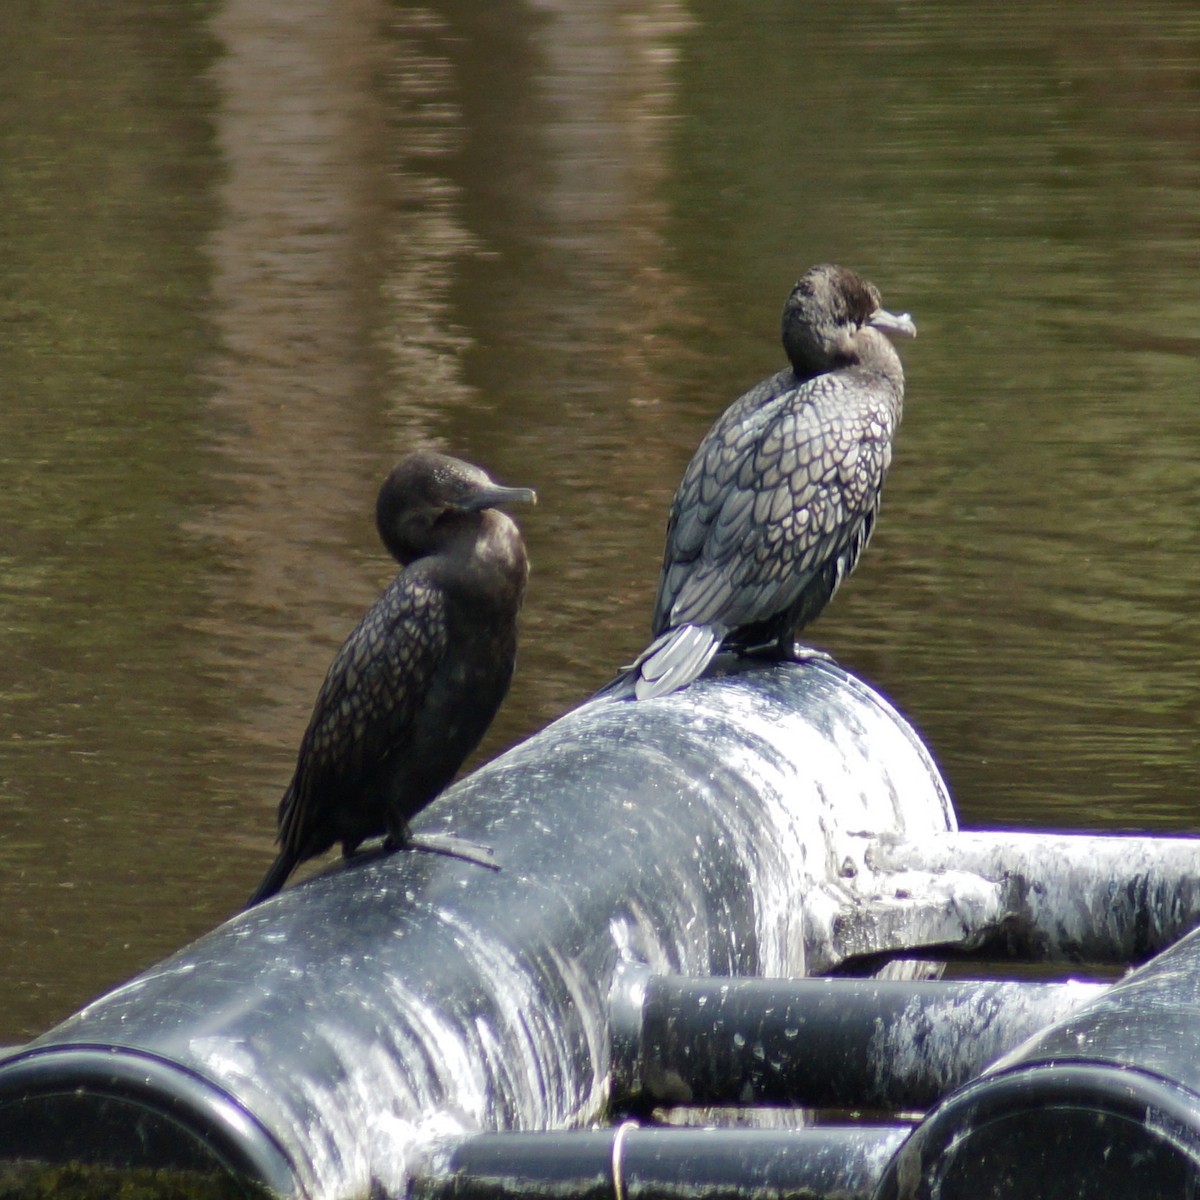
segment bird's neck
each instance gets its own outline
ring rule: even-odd
[[[888,378],[898,390],[903,391],[904,376],[902,364],[899,356],[888,337],[876,329],[865,327],[859,331],[856,339],[857,363],[865,369],[874,371]]]
[[[519,604],[528,574],[528,565],[521,536],[515,523],[501,511],[488,509],[454,526],[436,556],[440,575],[448,586],[497,603],[501,608]]]

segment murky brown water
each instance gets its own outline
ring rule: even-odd
[[[517,683],[483,751],[489,756],[572,705],[643,644],[670,491],[710,419],[741,390],[778,366],[777,312],[796,274],[823,258],[859,266],[921,327],[906,353],[910,399],[884,515],[869,555],[811,639],[895,698],[942,760],[965,822],[1137,829],[1196,829],[1200,650],[1200,14],[1191,3],[859,4],[838,13],[797,1],[397,5],[378,0],[101,5],[52,0],[0,12],[0,476],[6,503],[0,559],[0,1041],[24,1039],[231,913],[270,858],[273,810],[330,654],[390,573],[370,521],[376,484],[402,450],[432,444],[480,461],[505,481],[536,486],[543,503],[522,517],[534,563]]]

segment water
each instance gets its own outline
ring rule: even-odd
[[[919,728],[946,771],[964,823],[1157,830],[1196,828],[1200,454],[1200,16],[1190,4],[860,4],[829,21],[827,7],[800,2],[388,4],[382,0],[95,5],[54,0],[0,10],[0,417],[0,488],[7,501],[0,555],[0,871],[3,1041],[25,1039],[225,917],[247,896],[270,858],[274,808],[330,655],[390,574],[370,522],[376,484],[404,449],[430,444],[481,462],[503,481],[537,487],[542,503],[521,517],[534,563],[517,681],[480,756],[490,756],[574,704],[644,643],[669,496],[693,448],[721,407],[780,363],[778,311],[797,273],[820,259],[858,266],[920,324],[920,339],[903,347],[910,394],[881,524],[861,567],[810,639],[888,694]]]

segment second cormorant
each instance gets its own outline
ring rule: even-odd
[[[872,532],[902,410],[904,378],[900,360],[886,335],[912,337],[917,332],[910,316],[884,311],[878,289],[853,271],[825,263],[809,270],[792,290],[782,313],[782,341],[791,365],[743,394],[716,422],[695,453],[676,492],[669,515],[665,553],[653,618],[654,639],[630,669],[638,700],[668,694],[697,678],[721,648],[794,658],[796,633],[820,613],[857,561]]]
[[[348,856],[368,837],[386,834],[393,847],[412,843],[407,822],[446,787],[490,724],[507,691],[514,668],[517,619],[528,575],[526,552],[517,526],[497,506],[536,500],[531,489],[499,487],[479,468],[439,453],[422,451],[409,455],[394,468],[380,488],[376,510],[377,527],[383,543],[403,568],[339,649],[320,690],[299,751],[294,775],[278,807],[280,854],[249,902],[251,906],[277,892],[296,865],[340,843]]]

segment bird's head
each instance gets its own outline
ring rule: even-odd
[[[784,306],[782,321],[782,340],[789,359],[798,376],[808,378],[836,368],[858,363],[875,347],[875,331],[894,337],[916,337],[916,327],[908,313],[894,314],[883,308],[880,293],[874,285],[852,270],[832,264],[821,264],[808,270],[796,284]]]
[[[433,551],[462,524],[476,520],[482,511],[518,503],[536,503],[536,493],[530,489],[497,485],[482,469],[456,458],[432,451],[417,451],[403,458],[387,476],[379,492],[376,509],[377,526],[385,546],[403,566]]]

